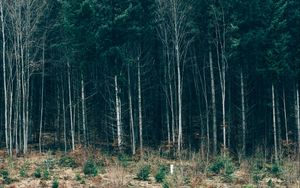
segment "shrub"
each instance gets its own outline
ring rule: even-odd
[[[220,156],[215,160],[209,168],[210,171],[216,174],[222,175],[224,180],[227,182],[228,182],[232,181],[234,170],[235,168],[233,163],[231,159],[232,158],[230,158],[226,156]]]
[[[21,167],[19,173],[21,177],[27,177],[28,176],[27,172],[29,168],[29,164],[26,160],[25,162]]]
[[[84,178],[79,175],[81,174],[76,174],[75,179],[77,181],[81,183],[79,184],[85,184],[85,180],[83,179]]]
[[[91,175],[96,176],[98,173],[97,165],[96,164],[92,159],[88,159],[84,165],[83,170],[84,174],[87,175]]]
[[[10,184],[11,182],[11,180],[9,176],[9,171],[6,169],[0,169],[0,177],[2,177],[4,181],[5,184]]]
[[[47,180],[50,178],[50,173],[48,169],[46,167],[43,171],[43,175],[42,179]]]
[[[68,156],[64,156],[62,157],[61,157],[58,164],[59,164],[59,166],[63,167],[76,168],[78,166],[74,159],[74,158]]]
[[[126,167],[129,165],[129,157],[128,156],[124,154],[120,154],[119,156],[118,154],[118,161],[120,162],[121,166]]]
[[[278,177],[281,175],[282,175],[283,171],[283,168],[277,163],[273,163],[275,164],[272,164],[270,171],[270,172],[273,176]]]
[[[59,183],[58,178],[54,178],[54,179],[52,183],[52,188],[58,188],[59,187]]]
[[[139,169],[139,170],[137,174],[137,179],[145,181],[147,181],[149,177],[151,170],[151,166],[149,165],[145,165],[143,166]]]
[[[41,178],[42,174],[41,169],[40,167],[37,167],[34,172],[33,175],[35,178]]]
[[[162,183],[165,179],[167,172],[167,167],[165,166],[161,166],[157,172],[155,176],[155,178],[158,183]]]

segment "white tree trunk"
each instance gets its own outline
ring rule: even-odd
[[[300,156],[300,105],[299,90],[298,83],[296,86],[296,107],[295,105],[296,117],[297,131],[298,141],[298,156]]]
[[[115,76],[115,99],[116,115],[117,131],[117,142],[119,150],[121,151],[122,143],[122,135],[121,130],[122,132],[121,125],[122,127],[121,120],[121,103],[119,93],[119,89],[117,76]]]
[[[142,102],[141,85],[141,69],[139,56],[137,60],[138,76],[138,112],[139,110],[138,114],[139,118],[138,117],[139,121],[139,132],[140,146],[140,151],[142,156],[143,154],[143,125],[142,108]]]
[[[84,82],[83,75],[81,72],[81,96],[82,112],[82,122],[83,130],[84,144],[85,149],[87,146],[86,127],[86,112],[85,97],[85,91]]]
[[[62,101],[63,118],[63,127],[64,143],[64,150],[66,154],[67,151],[67,141],[66,126],[66,114],[65,99],[64,86],[63,82],[63,78],[61,75],[61,81]]]
[[[272,107],[273,123],[273,136],[274,142],[275,158],[276,162],[278,159],[277,141],[277,137],[276,124],[276,116],[275,101],[275,92],[274,85],[272,82]]]
[[[283,101],[284,115],[285,132],[286,145],[287,144],[289,143],[288,131],[287,116],[286,102],[285,89],[283,89]]]
[[[214,73],[213,68],[212,53],[213,52],[209,51],[209,55],[210,71],[211,87],[212,109],[213,127],[213,151],[215,155],[217,152],[217,126],[216,111],[216,107],[215,90],[215,86]]]
[[[39,151],[41,154],[42,148],[42,135],[43,119],[44,103],[44,87],[45,67],[45,41],[43,41],[43,45],[42,60],[42,81],[41,88],[42,86],[41,91],[41,99],[40,116],[40,121],[39,138]],[[45,40],[44,38],[43,40]]]
[[[5,132],[5,141],[6,145],[7,153],[9,153],[9,146],[8,129],[8,108],[7,99],[8,101],[7,95],[7,91],[6,74],[6,60],[5,55],[6,51],[6,43],[5,32],[4,19],[3,4],[3,0],[0,1],[1,20],[2,38],[2,52],[3,70],[3,78],[4,96],[4,108]]]
[[[69,104],[70,119],[71,129],[71,134],[72,146],[72,150],[75,150],[75,134],[73,118],[73,109],[71,87],[71,76],[70,69],[71,69],[70,67],[69,60],[67,60],[68,76],[68,82]]]
[[[131,86],[130,69],[130,65],[128,65],[128,73],[127,71],[128,77],[128,92],[129,108],[130,125],[131,136],[132,152],[132,153],[134,156],[136,151],[135,134],[134,124],[133,111],[132,101],[131,90]]]
[[[242,119],[242,155],[245,156],[246,150],[246,125],[247,125],[246,121],[246,117],[245,100],[245,95],[244,76],[243,71],[241,68],[240,77],[241,93],[241,103]]]

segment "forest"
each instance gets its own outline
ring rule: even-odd
[[[19,181],[13,178],[8,179],[8,174],[19,174],[24,180],[28,176],[12,170],[35,171],[30,159],[46,158],[44,163],[58,157],[55,164],[60,168],[76,163],[76,169],[83,165],[84,175],[76,174],[76,179],[85,180],[85,184],[65,185],[61,187],[79,187],[91,185],[103,168],[111,169],[114,158],[124,174],[136,163],[140,165],[138,179],[149,180],[142,175],[154,176],[156,172],[165,178],[148,185],[134,184],[132,187],[178,187],[186,185],[193,187],[220,187],[220,185],[210,185],[205,182],[208,177],[222,177],[220,181],[231,187],[235,184],[251,187],[281,187],[295,187],[300,186],[300,41],[300,0],[87,0],[0,0],[0,46],[1,51],[0,82],[0,157],[0,186]],[[47,164],[48,176],[41,187],[60,182],[60,188],[64,179],[57,176]],[[95,177],[85,177],[86,165],[95,166]],[[102,187],[130,187],[123,181],[114,184],[110,182]],[[242,170],[248,169],[246,181],[238,182],[242,175],[235,175]],[[182,182],[173,182],[174,174],[183,178]],[[106,179],[120,179],[115,176]],[[41,166],[42,175],[46,173]],[[109,175],[115,175],[119,169]],[[189,177],[189,181],[185,182],[185,177]],[[160,161],[156,167],[155,161]]]

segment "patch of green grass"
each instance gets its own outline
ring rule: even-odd
[[[139,169],[139,170],[137,174],[137,179],[140,180],[147,181],[149,178],[151,171],[151,166],[149,165],[145,165],[143,166]]]
[[[222,175],[224,181],[229,182],[231,182],[233,178],[233,174],[235,169],[234,163],[233,163],[231,158],[226,156],[218,156],[213,162],[209,168],[209,172],[210,171],[213,173],[220,175]]]
[[[76,174],[75,179],[77,181],[81,183],[79,184],[85,184],[85,182],[84,178],[79,175],[81,174]]]

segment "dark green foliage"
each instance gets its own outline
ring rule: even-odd
[[[74,158],[67,156],[62,156],[60,159],[58,164],[60,165],[58,166],[65,167],[76,168],[78,166],[75,160],[74,159]]]
[[[37,167],[34,172],[33,175],[35,178],[41,178],[42,176],[42,171],[40,167]]]
[[[140,180],[147,181],[150,175],[151,171],[151,166],[149,165],[143,165],[139,170],[137,174],[137,179]]]
[[[233,163],[231,158],[226,156],[219,156],[214,160],[209,168],[210,171],[216,174],[222,175],[225,182],[231,182],[233,177],[232,175],[233,175],[235,168],[234,164]]]
[[[58,188],[59,187],[59,183],[58,178],[55,177],[52,183],[52,188]]]
[[[23,177],[27,177],[28,176],[27,172],[29,169],[29,164],[26,160],[25,162],[21,167],[19,173],[20,176]]]
[[[0,169],[0,177],[2,177],[4,181],[5,184],[10,184],[11,182],[11,180],[9,176],[10,176],[9,173],[10,172],[6,169]]]
[[[129,163],[130,158],[129,157],[129,156],[124,154],[120,154],[119,156],[118,154],[118,160],[123,167],[127,167]]]
[[[84,174],[90,176],[96,176],[98,173],[98,169],[96,164],[95,161],[89,158],[85,163],[83,169]]]
[[[168,168],[165,166],[160,166],[155,176],[156,181],[160,183],[162,183],[164,181],[167,174]]]
[[[85,182],[84,178],[79,175],[81,174],[76,174],[75,179],[77,181],[81,183],[79,184],[85,184]]]

